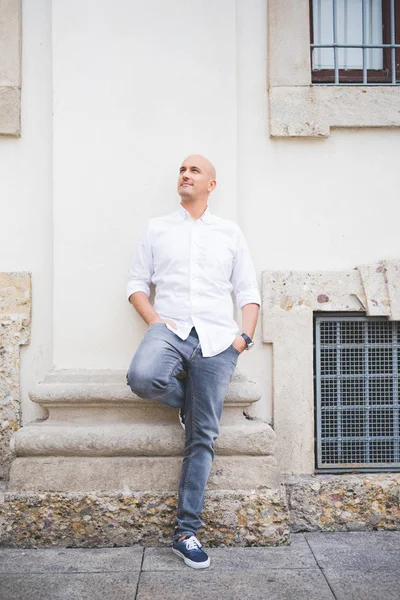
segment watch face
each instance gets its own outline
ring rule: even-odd
[[[252,340],[247,346],[247,350],[248,350],[254,346],[255,344],[254,340],[253,342]]]

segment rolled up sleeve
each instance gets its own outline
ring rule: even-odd
[[[236,306],[240,309],[247,304],[253,303],[261,305],[261,300],[256,274],[251,256],[246,241],[242,232],[238,226],[238,231],[237,244],[232,273],[231,281],[236,300]]]
[[[126,287],[126,295],[128,299],[134,292],[144,292],[148,297],[150,294],[150,285],[153,273],[153,257],[151,241],[150,227],[148,226],[136,249],[136,251],[133,257]]]

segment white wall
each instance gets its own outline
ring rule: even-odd
[[[56,367],[125,368],[144,329],[123,295],[132,251],[148,218],[174,210],[178,202],[175,187],[179,166],[185,155],[195,152],[206,153],[219,167],[221,192],[211,200],[215,211],[236,218],[236,145],[235,18],[232,0],[208,1],[201,4],[196,0],[182,2],[111,0],[59,0],[53,3],[54,129],[55,220],[54,359]]]
[[[23,4],[23,46],[22,137],[18,139],[0,137],[0,188],[1,224],[0,233],[0,271],[32,271],[33,293],[31,343],[21,349],[21,385],[23,421],[26,422],[41,414],[39,408],[28,400],[28,392],[36,382],[42,379],[52,364],[52,211],[51,196],[52,174],[51,137],[52,124],[51,119],[52,102],[51,90],[51,0],[37,0],[33,2],[26,0]]]
[[[58,368],[125,368],[145,329],[124,298],[125,281],[132,251],[148,217],[172,211],[179,201],[175,187],[178,166],[187,153],[200,152],[210,157],[217,166],[219,186],[209,204],[217,214],[238,220],[247,236],[259,275],[263,269],[338,269],[400,255],[398,236],[397,164],[400,151],[399,130],[335,130],[327,140],[271,140],[268,135],[267,76],[267,17],[265,0],[171,0],[118,0],[58,0],[53,2],[54,256],[54,365]],[[0,250],[1,270],[33,270],[34,300],[32,343],[23,353],[23,386],[25,390],[51,366],[51,140],[50,5],[46,0],[24,3],[24,54],[23,139],[0,139],[0,192],[5,204]],[[262,344],[239,360],[242,368],[262,385],[263,399],[255,411],[262,417],[271,417],[270,375],[271,348]],[[26,404],[24,418],[34,413]]]

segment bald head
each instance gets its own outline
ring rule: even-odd
[[[216,171],[214,166],[208,159],[201,155],[197,154],[193,154],[188,157],[183,161],[182,165],[197,165],[205,172],[209,175],[210,179],[215,180],[216,178]]]
[[[179,171],[178,186],[178,192],[183,202],[194,201],[206,202],[209,195],[216,187],[216,172],[214,166],[208,159],[198,154],[194,154],[189,156],[183,161]]]

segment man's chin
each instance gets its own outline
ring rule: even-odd
[[[188,200],[192,198],[192,188],[183,187],[180,187],[178,191],[179,194],[182,199],[184,199]]]

